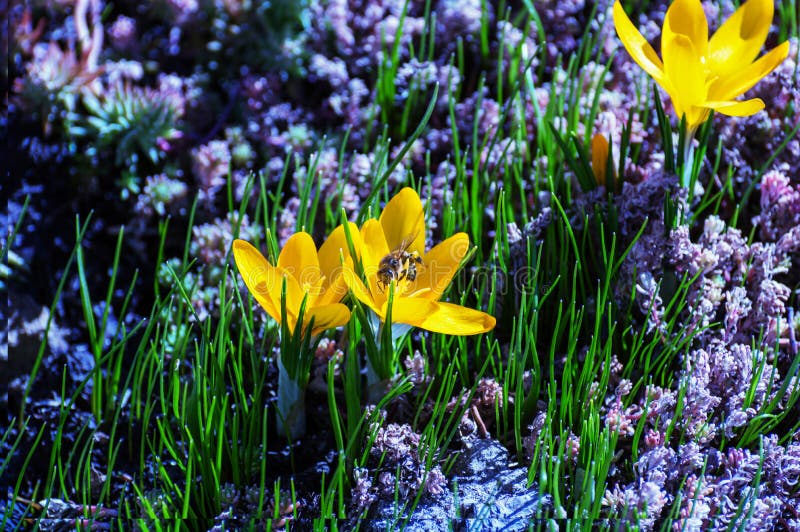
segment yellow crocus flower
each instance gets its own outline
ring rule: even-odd
[[[700,0],[675,0],[668,9],[664,20],[661,37],[661,59],[626,15],[621,3],[617,0],[613,8],[613,18],[618,35],[631,56],[669,95],[679,118],[685,115],[688,132],[692,133],[708,118],[711,109],[728,116],[749,116],[765,108],[764,102],[758,98],[741,101],[735,100],[768,74],[787,57],[789,49],[789,41],[784,42],[756,60],[768,34],[774,11],[773,0],[747,0],[719,28],[709,39],[707,21]]]
[[[598,133],[593,136],[591,153],[592,159],[591,167],[597,183],[601,186],[606,186],[607,166],[608,161],[609,143],[604,135]]]
[[[339,225],[331,234],[318,251],[311,236],[305,232],[297,232],[289,238],[279,255],[277,265],[273,266],[255,247],[243,240],[235,240],[233,244],[234,259],[248,290],[269,315],[279,323],[281,322],[281,297],[284,278],[286,282],[286,313],[289,330],[293,332],[296,326],[302,302],[306,299],[304,318],[305,325],[314,319],[312,334],[316,335],[325,330],[346,324],[350,317],[350,310],[339,302],[348,290],[343,278],[341,257],[345,257],[345,263],[352,264],[345,236],[344,226]],[[350,224],[356,250],[360,244],[356,224]]]
[[[366,285],[348,263],[344,265],[345,281],[356,298],[373,311],[383,323],[386,319],[390,291],[394,290],[392,301],[391,320],[393,324],[405,324],[436,332],[455,335],[473,335],[491,330],[495,325],[495,318],[485,313],[455,304],[438,301],[450,283],[469,247],[469,239],[465,233],[458,233],[425,252],[425,224],[422,204],[416,191],[410,188],[404,188],[386,204],[379,219],[371,219],[365,222],[360,232],[361,248],[361,262],[366,281]],[[420,258],[422,262],[415,262],[416,276],[405,276],[386,285],[381,284],[378,273],[381,267],[381,260],[392,251],[400,248]]]

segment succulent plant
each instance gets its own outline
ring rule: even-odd
[[[77,125],[70,130],[73,134],[93,137],[97,142],[97,147],[108,147],[114,150],[114,160],[116,165],[134,171],[138,165],[140,157],[147,157],[151,163],[157,163],[163,155],[162,142],[180,137],[180,133],[177,127],[178,113],[169,99],[156,90],[135,86],[125,80],[112,84],[109,89],[98,94],[86,93],[83,99],[84,106],[88,112],[88,116],[79,119]]]

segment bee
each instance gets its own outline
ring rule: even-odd
[[[379,288],[384,291],[390,284],[393,280],[398,282],[404,279],[411,281],[415,281],[417,274],[417,265],[423,265],[422,259],[416,251],[408,251],[408,248],[413,241],[415,237],[410,237],[403,240],[398,247],[391,251],[381,259],[377,273],[378,279],[377,283]]]

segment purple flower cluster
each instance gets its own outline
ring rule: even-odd
[[[434,496],[442,494],[447,485],[447,481],[438,465],[427,472],[424,461],[420,456],[420,435],[414,432],[409,425],[390,423],[374,427],[376,435],[370,454],[370,470],[358,469],[354,472],[355,484],[352,492],[353,502],[358,513],[362,512],[379,498],[391,500],[398,495],[404,500],[415,497],[421,489]]]
[[[214,140],[193,150],[192,155],[193,162],[192,166],[194,175],[198,185],[200,200],[208,204],[212,203],[218,191],[225,185],[230,168],[231,156],[228,145],[225,141]]]
[[[589,22],[586,10],[586,2],[582,0],[569,0],[567,1],[545,1],[537,2],[537,7],[547,38],[547,59],[550,66],[554,65],[557,59],[563,60],[575,52],[580,44],[580,38]]]
[[[125,51],[136,45],[137,37],[136,20],[130,17],[121,14],[111,25],[108,29],[108,35],[111,44],[117,51]]]
[[[795,231],[800,227],[800,178],[793,183],[788,176],[798,174],[790,174],[786,164],[780,170],[773,170],[764,174],[761,181],[761,198],[760,203],[761,211],[754,221],[759,227],[760,235],[763,240],[771,242],[776,242]]]
[[[648,231],[633,248],[628,259],[639,266],[636,297],[651,329],[665,333],[659,283],[664,267],[670,265],[678,275],[691,278],[682,334],[692,339],[681,360],[674,390],[649,386],[643,395],[628,402],[621,400],[629,389],[622,380],[606,403],[605,424],[622,438],[632,437],[641,417],[645,416],[641,453],[632,478],[618,477],[605,494],[604,503],[611,513],[642,524],[648,529],[654,527],[666,506],[675,504],[680,493],[680,510],[676,528],[722,530],[735,520],[743,507],[754,513],[748,524],[756,529],[781,520],[797,524],[798,506],[795,490],[800,444],[794,440],[781,445],[773,434],[762,439],[763,453],[725,444],[735,441],[768,405],[777,402],[778,412],[800,384],[799,377],[785,374],[798,355],[795,341],[799,324],[792,317],[798,313],[789,307],[791,287],[800,280],[796,251],[800,250],[800,225],[796,216],[797,192],[780,170],[767,173],[762,180],[762,213],[753,220],[763,241],[749,243],[739,230],[728,226],[716,216],[706,218],[702,233],[694,240],[688,226],[679,226],[665,239],[663,223],[654,223],[655,233]],[[762,475],[758,494],[750,489],[757,475]],[[637,209],[628,204],[624,212],[633,217]],[[783,381],[790,393],[779,395],[779,387]],[[622,366],[612,366],[612,381]]]
[[[178,213],[178,206],[182,200],[186,198],[188,191],[187,185],[183,182],[179,180],[170,178],[164,174],[160,174],[147,177],[141,194],[138,197],[134,210],[140,214],[148,218],[157,214],[160,218],[169,213]]]
[[[713,449],[709,452],[694,442],[683,444],[674,449],[661,443],[658,437],[648,434],[648,438],[653,445],[643,452],[635,465],[636,480],[625,487],[618,485],[606,491],[603,500],[605,506],[616,509],[619,515],[632,522],[638,522],[647,530],[654,529],[665,507],[676,502],[674,494],[682,484],[679,518],[673,525],[673,530],[727,530],[732,523],[741,522],[741,516],[753,512],[747,521],[748,530],[771,530],[778,523],[784,523],[790,531],[800,524],[797,517],[800,507],[800,502],[796,496],[796,485],[800,478],[800,442],[789,442],[786,446],[779,445],[776,437],[768,436],[763,439],[761,453],[733,447],[720,451]],[[762,477],[758,494],[751,487],[757,475]]]
[[[672,232],[670,260],[679,274],[699,275],[689,295],[691,324],[703,327],[714,321],[717,314],[725,310],[724,320],[727,327],[723,330],[724,339],[729,342],[746,341],[763,333],[764,343],[768,344],[789,333],[786,304],[791,292],[784,282],[784,275],[797,271],[797,265],[792,266],[794,253],[800,248],[800,227],[796,226],[775,242],[756,242],[749,245],[738,229],[728,227],[719,218],[712,216],[706,220],[704,230],[697,243],[691,242],[687,227],[681,227]],[[709,330],[699,333],[703,340],[715,334]]]
[[[497,82],[494,71],[481,92],[451,64],[447,49],[461,39],[470,54],[479,54],[479,34],[488,23],[492,56],[501,50],[506,62],[518,47],[524,47],[527,59],[535,56],[538,43],[533,24],[525,32],[513,27],[507,20],[498,20],[490,9],[488,16],[481,13],[482,2],[456,3],[442,0],[436,4],[436,56],[424,59],[411,56],[409,44],[423,37],[424,20],[422,6],[412,3],[403,15],[403,2],[384,2],[361,5],[335,1],[310,5],[312,26],[303,39],[308,55],[301,61],[307,76],[307,86],[289,83],[274,74],[249,72],[242,80],[243,101],[249,111],[247,133],[263,151],[272,177],[288,151],[301,157],[291,161],[297,191],[318,149],[329,150],[331,146],[316,147],[320,130],[349,131],[350,146],[362,145],[367,131],[378,132],[380,113],[400,109],[413,92],[429,96],[435,83],[439,85],[439,97],[430,128],[417,142],[389,182],[404,182],[406,171],[429,172],[423,181],[431,190],[431,229],[435,229],[444,204],[451,195],[454,167],[447,160],[454,147],[448,108],[454,96],[461,145],[477,131],[479,143],[485,141],[487,149],[477,151],[479,169],[491,176],[502,176],[508,164],[527,157],[538,127],[530,98],[536,97],[540,106],[546,105],[551,84],[565,84],[565,72],[537,87],[535,95],[523,92],[528,143],[522,142],[512,131],[517,115],[492,97]],[[334,162],[317,170],[322,190],[328,195],[343,176],[347,183],[335,191],[341,195],[333,205],[354,213],[364,196],[364,183],[375,178],[375,154],[346,152],[340,162],[346,171],[333,173]],[[630,107],[637,101],[629,84],[622,84],[619,93],[609,89],[601,92],[599,113],[594,128],[607,134],[617,144]],[[546,27],[570,28],[558,34],[575,43],[589,12],[583,2],[566,5],[547,4],[540,6]],[[374,86],[374,73],[385,67],[386,53],[394,44],[392,30],[399,28],[401,17],[403,25],[394,85],[394,101],[379,100],[379,88]],[[582,118],[589,115],[592,104],[592,87],[598,84],[601,65],[586,65],[581,74],[585,93],[578,103]],[[633,126],[633,141],[643,139],[643,127],[635,118]],[[525,67],[535,69],[536,63],[526,63],[518,75],[523,77]],[[490,186],[488,199],[490,204],[497,188]],[[471,175],[474,166],[468,162],[464,170]],[[570,45],[564,44],[559,51],[568,52]],[[488,208],[486,215],[491,219],[494,209]],[[505,113],[505,126],[497,129]],[[302,98],[302,94],[313,94],[313,99]],[[289,205],[289,211],[302,206]]]
[[[184,288],[190,296],[198,317],[201,321],[215,314],[220,306],[220,298],[227,295],[219,292],[220,282],[226,274],[226,261],[234,239],[234,228],[237,228],[237,237],[253,242],[263,239],[263,230],[251,224],[246,214],[239,220],[237,213],[230,213],[226,219],[216,219],[212,222],[200,224],[192,228],[192,239],[190,245],[190,256],[197,259],[197,267],[188,272],[183,279]],[[162,284],[168,288],[175,282],[169,273],[159,271],[159,278]],[[230,274],[227,285],[231,291],[236,282],[241,282],[239,277]],[[172,259],[169,263],[176,273],[180,273],[180,259]],[[243,284],[239,287],[244,290]]]

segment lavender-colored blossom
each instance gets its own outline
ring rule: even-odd
[[[467,41],[472,41],[481,29],[482,18],[484,17],[481,0],[469,0],[465,1],[453,0],[439,0],[436,7],[438,29],[445,37],[444,41],[453,41],[453,36],[458,35],[468,37],[473,37]],[[491,16],[491,11],[488,16]]]
[[[119,15],[114,21],[108,29],[108,33],[111,45],[118,51],[124,51],[130,49],[137,41],[137,35],[136,20],[130,17],[123,15]]]
[[[425,490],[430,494],[434,496],[440,495],[444,492],[448,485],[447,479],[439,467],[437,466],[428,472],[425,482]]]
[[[408,12],[403,20],[403,31],[399,33],[400,17],[403,11],[403,2],[396,0],[388,0],[381,2],[370,2],[354,5],[341,0],[335,0],[325,3],[315,4],[310,7],[312,26],[310,33],[311,47],[319,47],[319,52],[338,56],[346,61],[351,75],[361,76],[369,72],[370,68],[380,62],[383,55],[383,50],[390,50],[394,44],[395,35],[402,34],[401,57],[407,57],[407,46],[414,39],[419,37],[424,26],[424,20],[413,12]],[[334,50],[325,49],[332,33]]]
[[[790,272],[791,257],[773,243],[756,242],[749,246],[737,229],[730,228],[724,231],[725,225],[717,218],[713,216],[706,220],[704,231],[697,244],[689,242],[686,231],[676,231],[672,233],[673,251],[669,258],[679,273],[685,272],[691,275],[702,274],[690,291],[689,299],[696,321],[707,323],[725,300],[730,311],[726,323],[737,326],[736,334],[746,335],[757,334],[761,327],[765,327],[767,341],[780,333],[776,328],[778,321],[785,321],[785,304],[789,294],[785,285],[776,280],[776,276]],[[739,289],[733,290],[744,283],[746,294]],[[736,336],[729,329],[726,334],[732,339]],[[749,304],[742,299],[746,295]]]
[[[399,67],[395,80],[396,99],[401,102],[407,100],[411,90],[420,91],[424,94],[430,91],[435,84],[441,80],[445,82],[440,87],[437,103],[440,110],[445,110],[449,102],[449,93],[447,89],[448,74],[452,75],[454,71],[448,68],[443,70],[447,73],[442,76],[436,63],[429,61],[421,62],[414,57]],[[460,77],[454,80],[450,78],[450,83],[456,82],[456,87]]]
[[[296,231],[296,227],[297,215],[301,206],[301,200],[297,197],[291,197],[286,203],[279,217],[277,229],[278,242],[279,242],[281,249],[288,240]]]
[[[477,126],[478,139],[492,140],[498,132],[498,126],[501,120],[501,108],[499,104],[489,96],[488,91],[485,89],[481,92],[476,92],[462,101],[456,104],[456,115],[459,119],[456,124],[460,131],[464,135],[471,135],[475,126]]]
[[[356,126],[361,124],[363,112],[361,108],[368,107],[366,103],[369,96],[369,91],[364,81],[359,78],[350,79],[343,90],[333,93],[327,100],[328,105],[335,115],[344,118],[345,125],[350,126]],[[356,138],[360,140],[360,134]]]
[[[639,419],[642,415],[642,409],[637,403],[624,408],[622,398],[628,395],[632,388],[632,384],[628,379],[624,379],[619,382],[612,397],[609,398],[606,412],[604,416],[606,425],[611,431],[625,437],[631,437],[634,433]]]
[[[303,152],[311,147],[314,141],[315,136],[315,132],[309,128],[308,124],[302,123],[289,125],[286,131],[281,132],[275,145],[282,145],[285,150],[290,153],[299,153]]]
[[[703,486],[704,480],[692,474],[686,481],[686,496],[679,513],[679,517],[673,524],[673,530],[678,531],[699,531],[703,530],[704,524],[711,514],[711,508],[709,504],[706,500],[706,496],[710,495],[711,491]]]
[[[231,155],[226,141],[216,140],[196,148],[192,153],[192,166],[195,179],[199,189],[201,201],[208,204],[212,203],[217,193],[226,182],[226,178],[230,170]]]
[[[185,113],[187,109],[194,101],[200,97],[200,90],[195,79],[182,77],[175,74],[168,74],[162,73],[157,77],[156,84],[156,89],[160,98],[167,102],[175,112],[178,118],[182,117]]]
[[[52,93],[56,93],[65,88],[76,91],[86,86],[98,76],[89,70],[83,61],[79,60],[75,51],[71,48],[64,50],[54,41],[47,44],[40,43],[33,47],[33,56],[26,66],[27,75],[24,81],[18,79],[17,92],[23,91],[26,83],[42,88]]]
[[[216,266],[224,264],[234,240],[233,228],[238,227],[238,238],[251,241],[263,238],[263,233],[257,226],[251,225],[249,218],[246,214],[238,221],[238,213],[229,213],[225,219],[216,219],[212,222],[199,225],[192,228],[192,238],[190,246],[190,256],[197,259],[202,264]]]
[[[553,66],[558,58],[569,57],[577,48],[579,44],[579,38],[582,34],[588,22],[584,13],[585,0],[569,0],[554,2],[543,2],[536,7],[548,38],[546,44],[547,64]]]
[[[415,350],[412,357],[408,357],[404,360],[404,364],[411,383],[415,385],[420,385],[429,381],[430,377],[427,376],[425,366],[425,359],[418,350]]]
[[[371,475],[368,469],[356,467],[353,472],[354,478],[354,485],[351,491],[352,503],[355,507],[356,513],[360,514],[370,506],[377,498],[371,479]]]
[[[226,272],[226,263],[234,238],[234,227],[238,227],[238,237],[248,241],[263,239],[263,230],[251,224],[246,214],[238,220],[238,213],[230,213],[225,219],[216,219],[212,222],[198,225],[192,228],[192,238],[189,250],[190,256],[197,261],[197,268],[188,272],[184,280],[184,285],[189,293],[195,312],[191,319],[197,318],[202,321],[216,314],[220,306],[220,298],[226,296],[219,293],[219,284]],[[159,271],[160,282],[166,286],[170,286],[175,282],[167,271]],[[170,263],[175,271],[180,271],[180,260],[174,258]],[[226,284],[230,291],[236,283],[242,281],[236,276]]]
[[[323,11],[318,11],[314,13],[314,19],[318,21],[320,17],[324,18],[334,34],[337,47],[339,51],[346,55],[352,54],[355,43],[355,35],[352,28],[348,24],[350,16],[348,4],[346,0],[332,0],[328,2]]]
[[[431,177],[430,185],[425,187],[430,208],[430,214],[427,220],[427,228],[430,234],[425,237],[431,241],[433,238],[433,231],[439,226],[438,221],[443,215],[445,211],[445,207],[452,198],[452,191],[449,185],[454,182],[456,174],[456,167],[451,163],[446,161],[439,165],[435,175]]]
[[[241,93],[245,107],[250,112],[256,115],[262,111],[279,102],[281,92],[281,80],[280,76],[276,74],[260,76],[251,74],[247,74],[241,81]]]
[[[403,498],[415,496],[422,489],[435,496],[442,493],[447,484],[447,480],[438,466],[426,471],[425,466],[419,455],[420,435],[414,432],[409,425],[389,423],[375,427],[376,433],[370,454],[371,460],[380,466],[375,487],[367,486],[364,482],[359,495],[360,500],[371,501],[370,493],[376,493],[383,497],[394,497],[397,492]]]
[[[753,221],[759,226],[761,238],[767,241],[775,241],[792,229],[800,226],[800,181],[794,184],[790,180],[787,173],[776,169],[765,173],[761,181],[761,212]]]
[[[237,20],[250,9],[252,4],[249,0],[216,0],[214,4],[219,5],[220,3],[222,8],[232,19]]]
[[[369,155],[356,153],[351,157],[350,162],[348,176],[349,174],[349,181],[358,187],[360,196],[366,197],[367,193],[366,186],[371,177],[373,169],[372,157]]]
[[[179,180],[170,178],[165,173],[146,177],[142,193],[138,196],[135,211],[145,216],[152,216],[156,214],[163,216],[180,200],[186,197],[188,190],[187,185]]]
[[[729,341],[735,337],[738,330],[740,321],[752,311],[752,301],[747,297],[747,292],[742,286],[735,286],[726,294],[724,330],[724,340]]]
[[[390,460],[398,461],[404,457],[417,452],[420,439],[420,435],[416,433],[407,425],[401,425],[389,423],[384,427],[379,428],[371,450],[372,454],[379,456],[384,456]]]
[[[656,278],[650,272],[646,272],[639,273],[635,287],[635,298],[641,313],[647,316],[647,330],[664,332],[666,325],[664,321],[664,304]]]
[[[480,409],[493,412],[495,408],[503,398],[503,387],[495,379],[487,378],[482,378],[478,383],[475,393],[472,400],[472,404]]]
[[[312,56],[308,68],[310,81],[327,81],[333,89],[339,89],[344,87],[350,80],[347,70],[347,66],[343,60],[339,58],[330,58],[318,53]]]
[[[302,111],[294,108],[291,104],[286,103],[273,106],[260,116],[265,121],[257,127],[259,135],[264,143],[279,153],[286,153],[295,150],[304,150],[312,145],[313,131],[309,130],[308,124],[304,122]]]
[[[191,21],[199,10],[199,5],[198,0],[164,0],[166,4],[169,8],[176,24],[183,25]]]
[[[308,157],[307,162],[297,159],[294,174],[295,187],[298,192],[306,185],[306,179],[311,179],[314,187],[318,187],[321,195],[326,198],[329,198],[336,195],[338,185],[339,155],[336,149],[332,148],[325,148],[320,151],[310,153]]]
[[[114,62],[110,61],[105,63],[104,68],[105,79],[110,86],[118,85],[127,81],[138,81],[142,79],[144,75],[144,68],[142,64],[137,61],[130,61],[122,60]]]
[[[358,187],[352,183],[348,182],[343,185],[339,205],[346,213],[350,213],[349,220],[354,221],[361,207],[361,201]]]

